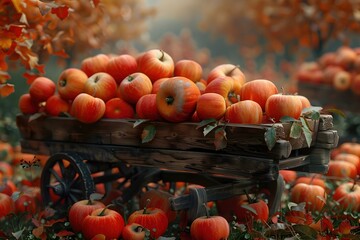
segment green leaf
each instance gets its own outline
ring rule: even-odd
[[[43,112],[37,112],[39,113],[35,113],[30,116],[28,121],[30,122],[45,116],[47,115]]]
[[[313,107],[304,108],[301,113],[301,116],[312,119],[313,120],[318,120],[320,117],[320,112],[322,109],[322,107],[321,107],[311,106]]]
[[[271,149],[275,146],[276,142],[276,131],[274,126],[270,127],[272,128],[268,128],[264,134],[265,141],[267,146],[269,150],[273,150]]]
[[[20,239],[20,238],[25,230],[27,229],[25,228],[22,229],[16,232],[13,232],[12,234],[15,239]]]
[[[210,118],[210,119],[203,120],[198,124],[199,125],[195,128],[198,129],[202,127],[206,126],[210,124],[216,124],[216,119]]]
[[[205,126],[203,130],[203,132],[204,136],[205,136],[218,126],[216,123],[214,124],[210,124]]]
[[[317,239],[317,236],[318,232],[312,228],[307,225],[296,225],[292,226],[295,232],[301,235],[301,239]]]
[[[134,124],[133,127],[134,128],[138,126],[143,123],[150,121],[149,119],[137,119]]]
[[[308,147],[312,146],[311,145],[312,139],[312,132],[308,129],[310,128],[306,127],[302,126],[302,130],[304,134]]]
[[[154,125],[150,124],[150,125],[145,126],[141,135],[142,143],[146,143],[152,141],[155,136],[156,132],[156,129]]]
[[[293,122],[297,122],[298,120],[292,117],[286,116],[284,116],[280,118],[280,122],[284,123]]]
[[[214,141],[215,149],[218,150],[226,148],[227,144],[226,132],[224,128],[219,128],[215,130],[215,137]]]
[[[291,126],[290,132],[289,136],[294,139],[296,139],[300,138],[302,132],[302,128],[301,124],[297,123],[298,122],[293,122]]]

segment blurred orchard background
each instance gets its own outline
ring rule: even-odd
[[[0,97],[1,140],[15,142],[18,137],[14,119],[19,110],[17,103],[20,95],[28,91],[29,84],[36,76],[43,75],[55,81],[63,69],[71,66],[78,67],[82,59],[99,53],[114,54],[127,53],[136,54],[147,49],[160,48],[169,53],[175,61],[181,59],[192,59],[198,61],[203,67],[205,73],[214,66],[221,63],[239,64],[249,81],[258,78],[270,79],[279,87],[283,87],[290,93],[297,92],[297,73],[300,66],[305,62],[315,61],[326,52],[335,52],[341,45],[353,48],[360,47],[360,0],[323,0],[291,1],[241,0],[237,1],[225,0],[181,0],[81,0],[75,1],[63,0],[49,1],[27,0],[0,0],[1,37],[0,42]],[[356,126],[355,132],[360,136],[360,127]],[[344,120],[339,120],[339,126],[344,127]],[[352,120],[359,121],[357,114]]]

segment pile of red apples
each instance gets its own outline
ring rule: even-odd
[[[295,94],[286,94],[277,87],[270,79],[259,79],[247,80],[239,66],[229,63],[219,64],[205,74],[201,65],[192,59],[183,59],[175,62],[170,55],[160,49],[152,49],[143,52],[136,56],[127,54],[113,55],[99,54],[83,59],[79,68],[71,67],[63,70],[57,79],[50,79],[44,76],[37,77],[29,86],[29,92],[22,95],[19,100],[19,110],[26,115],[43,113],[49,116],[71,116],[84,123],[93,123],[103,118],[114,119],[147,119],[153,121],[182,122],[190,121],[197,122],[208,119],[223,120],[230,123],[251,124],[260,124],[270,122],[278,122],[283,115],[298,119],[303,109],[310,106],[310,102],[306,97]]]

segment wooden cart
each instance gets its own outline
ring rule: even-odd
[[[326,173],[331,151],[338,143],[338,133],[333,128],[331,115],[322,115],[319,120],[308,121],[313,134],[311,147],[307,146],[304,135],[297,139],[289,139],[290,124],[265,124],[257,125],[227,124],[225,128],[227,146],[220,150],[215,150],[214,141],[214,130],[204,137],[203,128],[197,123],[189,123],[145,122],[134,127],[135,120],[118,120],[104,119],[92,124],[84,124],[71,117],[42,117],[34,119],[28,116],[17,115],[17,125],[22,137],[21,144],[22,151],[26,153],[48,155],[50,156],[42,170],[41,181],[41,192],[44,203],[56,208],[70,205],[78,200],[88,198],[98,184],[118,182],[118,187],[123,193],[116,201],[124,204],[133,198],[149,183],[161,181],[172,183],[182,181],[203,185],[204,189],[191,189],[189,194],[170,198],[171,207],[175,210],[188,209],[189,221],[204,214],[203,203],[219,200],[242,194],[246,191],[250,193],[266,192],[271,214],[279,209],[285,183],[279,173],[279,169],[291,169],[304,172]],[[269,128],[276,128],[276,144],[270,151],[263,136]],[[155,137],[150,142],[142,143],[140,135],[150,123],[156,131]]]

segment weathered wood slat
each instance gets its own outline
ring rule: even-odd
[[[268,124],[255,125],[237,124],[229,124],[225,127],[227,148],[215,151],[214,140],[214,130],[205,136],[202,128],[199,128],[197,123],[178,123],[178,124],[163,122],[145,122],[134,128],[135,120],[123,119],[116,120],[104,119],[92,124],[84,124],[72,118],[58,117],[51,117],[39,118],[29,122],[29,118],[20,114],[17,118],[17,124],[21,134],[24,139],[60,141],[77,143],[106,144],[126,146],[135,146],[143,148],[156,148],[186,150],[197,149],[227,153],[258,154],[262,156],[278,159],[286,158],[290,155],[292,150],[303,148],[307,146],[304,135],[297,139],[286,139],[289,134],[291,125],[287,123],[281,124],[277,123],[272,125]],[[147,143],[141,143],[141,134],[144,127],[149,124],[154,124],[156,131],[155,139]],[[270,152],[265,141],[264,133],[273,125],[276,130],[277,141],[275,146]],[[310,128],[313,132],[312,146],[315,142],[319,121],[309,121]],[[320,120],[320,122],[327,122],[327,120]],[[321,118],[327,119],[327,115]]]

